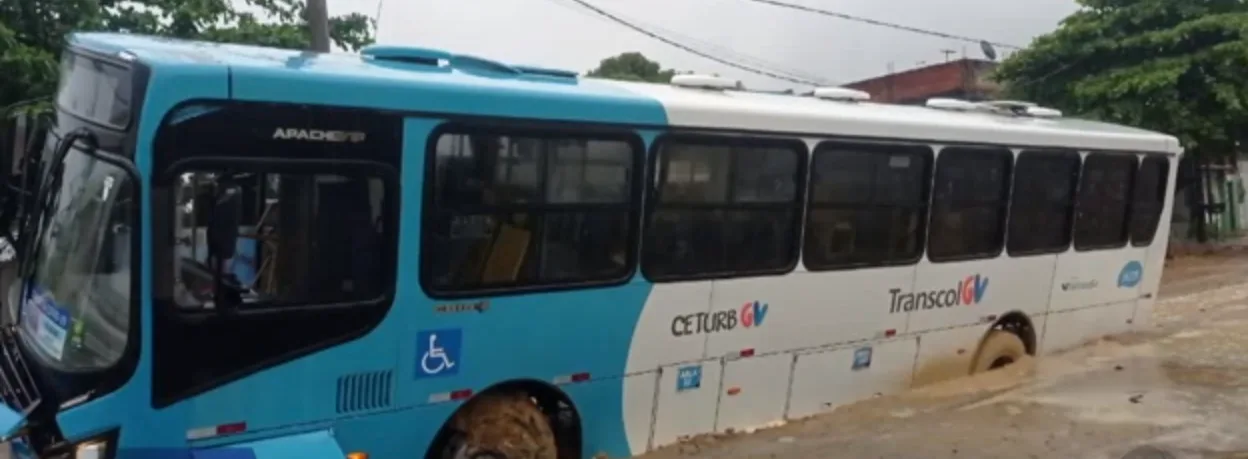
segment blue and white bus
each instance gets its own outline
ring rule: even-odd
[[[518,66],[432,49],[374,46],[357,55],[318,54],[127,35],[75,34],[65,52],[54,126],[38,163],[43,178],[24,221],[20,283],[6,302],[14,325],[0,332],[1,426],[17,455],[76,458],[159,457],[426,458],[570,459],[632,456],[700,434],[754,429],[933,380],[984,371],[1147,324],[1162,271],[1179,145],[1173,136],[1071,118],[1029,103],[932,100],[925,106],[874,105],[859,91],[823,87],[803,96],[751,93],[714,76],[682,75],[665,85],[588,80],[566,71]]]

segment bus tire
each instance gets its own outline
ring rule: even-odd
[[[1019,336],[1011,332],[1003,330],[991,330],[983,341],[972,368],[972,375],[1006,366],[1022,359],[1027,355],[1025,344]]]
[[[517,391],[484,392],[463,407],[453,418],[451,426],[457,434],[453,447],[445,449],[444,459],[557,459],[558,451],[555,435],[548,418],[528,394]]]

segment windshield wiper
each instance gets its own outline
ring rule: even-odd
[[[51,212],[59,199],[63,177],[64,161],[70,151],[78,141],[86,142],[88,150],[94,150],[96,146],[96,137],[89,131],[83,127],[66,135],[60,140],[51,158],[42,159],[37,168],[43,175],[33,203],[33,209],[22,220],[18,239],[22,241],[19,263],[19,276],[24,279],[33,273],[34,261],[41,248],[40,238],[47,229],[45,216]],[[34,238],[26,238],[27,234]]]

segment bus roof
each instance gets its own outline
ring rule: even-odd
[[[824,100],[816,97],[743,91],[697,89],[664,84],[637,83],[581,78],[570,72],[513,66],[478,58],[416,48],[378,47],[373,59],[351,54],[320,54],[280,49],[180,40],[127,34],[81,33],[72,35],[70,45],[107,54],[127,54],[156,70],[165,67],[228,67],[235,79],[247,74],[267,80],[266,100],[333,104],[377,109],[499,117],[520,116],[496,101],[503,100],[515,106],[560,106],[539,116],[568,122],[652,125],[705,129],[953,143],[1181,153],[1181,147],[1174,136],[1114,124],[1069,118],[1045,118],[977,112],[961,112],[917,106]],[[451,63],[441,66],[381,59],[383,51],[392,55],[405,52],[420,58],[447,58]],[[642,115],[648,107],[660,107],[666,119]],[[235,97],[248,98],[245,85],[234,82]],[[288,94],[272,95],[272,88],[279,81]],[[298,100],[315,95],[319,100]],[[442,97],[429,98],[432,90]]]

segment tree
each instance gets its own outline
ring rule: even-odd
[[[589,71],[587,75],[593,77],[620,80],[665,83],[669,82],[676,73],[673,69],[662,70],[661,65],[646,58],[640,52],[626,52],[616,56],[603,59],[597,68]]]
[[[1081,8],[1063,21],[1056,31],[1038,38],[1027,48],[1007,58],[998,69],[995,77],[1004,84],[1008,94],[1084,116],[1165,132],[1179,137],[1188,151],[1198,156],[1233,154],[1248,132],[1248,74],[1243,69],[1248,68],[1248,4],[1240,0],[1078,0]]]
[[[0,3],[0,76],[0,118],[14,106],[27,101],[47,100],[55,88],[58,57],[66,36],[71,31],[113,31],[191,39],[305,49],[311,39],[303,19],[304,0],[246,0],[241,4],[232,0],[7,0]],[[331,39],[338,46],[354,51],[372,42],[374,27],[371,19],[361,13],[331,18]]]

